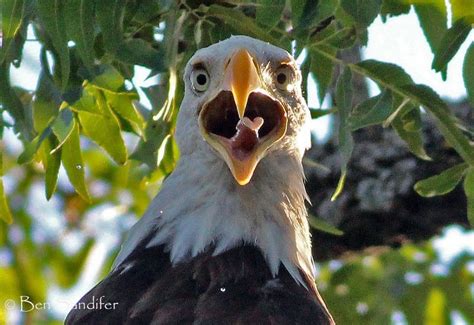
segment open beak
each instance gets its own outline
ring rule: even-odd
[[[281,103],[267,94],[262,88],[260,75],[252,57],[246,49],[240,49],[232,54],[225,68],[223,83],[215,96],[203,105],[199,115],[199,124],[201,133],[205,139],[222,157],[227,164],[237,182],[241,185],[245,185],[250,181],[258,163],[265,155],[269,148],[285,135],[287,126],[287,115]]]

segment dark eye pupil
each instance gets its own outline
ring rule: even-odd
[[[203,74],[199,74],[198,76],[197,74],[196,81],[197,83],[202,86],[206,84],[207,82],[207,76]]]
[[[282,73],[279,73],[277,76],[277,82],[281,84],[285,84],[287,80],[287,78],[286,74]]]

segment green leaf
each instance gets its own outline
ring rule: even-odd
[[[411,101],[413,104],[422,106],[436,118],[439,129],[447,141],[459,154],[463,159],[471,165],[474,165],[474,149],[467,138],[457,126],[454,116],[450,112],[448,107],[432,89],[424,85],[414,85],[410,77],[398,66],[372,60],[368,60],[355,64],[348,64],[348,67],[356,72],[372,79],[382,87],[390,89],[393,93]]]
[[[55,192],[57,184],[58,176],[61,160],[61,150],[56,150],[53,154],[51,148],[55,148],[58,146],[58,142],[54,136],[50,136],[48,142],[45,142],[44,151],[45,158],[47,159],[43,161],[45,170],[45,192],[47,200],[49,200]]]
[[[364,26],[369,26],[377,16],[379,14],[381,7],[381,0],[341,0],[341,5],[345,12],[352,16],[357,22]]]
[[[77,193],[86,201],[91,201],[85,183],[85,179],[84,164],[81,150],[80,146],[79,127],[78,123],[74,123],[73,129],[70,135],[64,143],[61,148],[61,160],[69,179],[71,183],[74,187]]]
[[[0,178],[0,218],[8,224],[10,224],[13,222],[13,218],[9,207],[7,201],[6,195],[4,190],[3,181],[1,177]]]
[[[328,167],[311,159],[310,158],[305,156],[302,161],[303,165],[308,167],[317,169],[327,174],[328,174],[332,171]]]
[[[239,10],[236,10],[232,8],[223,7],[218,5],[210,5],[207,11],[207,15],[217,18],[241,34],[245,34],[261,40],[269,42],[278,46],[280,42],[275,39],[266,31],[257,25],[254,20]]]
[[[100,114],[101,110],[98,106],[96,102],[95,94],[100,94],[101,90],[92,86],[88,84],[83,88],[80,99],[70,106],[71,110],[78,112],[84,111],[96,114]]]
[[[25,144],[24,147],[25,147],[23,152],[22,153],[18,158],[17,162],[18,164],[22,164],[29,163],[33,161],[34,157],[41,145],[44,140],[48,138],[48,137],[51,133],[51,128],[48,127],[39,135],[35,137],[32,141]]]
[[[280,20],[283,10],[285,6],[285,0],[257,0],[256,7],[256,20],[259,25],[267,26],[269,30],[276,26]]]
[[[355,27],[351,26],[352,27],[347,27],[339,29],[335,33],[323,40],[323,42],[335,47],[339,49],[343,49],[352,47],[357,39],[357,31]]]
[[[164,54],[152,47],[151,44],[142,39],[131,39],[123,41],[117,49],[115,55],[116,59],[128,64],[139,65],[146,67],[152,70],[162,70],[166,68],[164,61]]]
[[[119,123],[116,117],[110,109],[102,94],[98,94],[99,98],[95,98],[98,102],[99,107],[101,107],[102,114],[97,114],[84,111],[79,111],[78,116],[84,133],[106,151],[117,164],[124,164],[127,160],[127,151],[122,137]]]
[[[441,43],[443,35],[447,32],[447,12],[446,5],[444,0],[431,0],[430,2],[424,3],[418,3],[413,6],[417,15],[424,34],[433,54],[435,55]],[[446,79],[447,66],[442,71],[443,75],[443,79]]]
[[[33,139],[34,135],[34,129],[31,124],[28,112],[21,101],[14,89],[11,89],[9,71],[9,65],[5,63],[0,64],[0,100],[3,109],[7,111],[14,119],[14,130],[22,136],[25,140],[29,141]]]
[[[469,23],[474,23],[474,5],[472,1],[468,0],[450,0],[451,7],[452,13],[452,17],[453,21],[455,21],[463,17],[467,19]]]
[[[91,82],[94,86],[116,92],[122,87],[123,87],[125,79],[124,78],[117,69],[110,65],[101,65],[100,67],[101,71]],[[87,84],[83,85],[86,89]]]
[[[70,57],[68,45],[68,39],[66,33],[66,28],[64,8],[64,1],[60,0],[42,0],[37,2],[38,14],[43,26],[51,38],[54,48],[58,55],[60,60],[59,64],[61,73],[60,73],[62,89],[65,90],[66,87],[69,80],[70,68]]]
[[[2,13],[2,50],[8,50],[9,44],[14,37],[20,26],[25,6],[25,1],[21,0],[4,0],[1,5]]]
[[[62,109],[59,114],[59,115],[53,123],[51,127],[53,132],[56,137],[58,141],[56,147],[52,149],[51,153],[53,153],[60,148],[69,137],[72,133],[74,128],[75,123],[72,112],[68,109]]]
[[[162,70],[164,67],[164,54],[159,52],[143,39],[135,38],[125,40],[123,37],[124,33],[123,27],[126,5],[127,0],[104,0],[96,2],[96,10],[98,23],[102,32],[102,39],[104,43],[105,50],[117,59],[125,63],[144,66],[154,70]]]
[[[203,37],[203,20],[200,19],[196,24],[194,30],[194,40],[197,47],[200,48],[202,43]]]
[[[170,132],[170,124],[160,119],[157,121],[152,120],[154,119],[149,119],[147,125],[145,129],[145,137],[139,143],[130,158],[144,163],[152,170],[156,169],[158,161],[158,155],[162,147],[163,142]]]
[[[424,85],[409,85],[402,87],[402,91],[410,98],[420,104],[436,118],[438,127],[441,132],[447,141],[458,153],[465,161],[474,166],[474,147],[470,144],[469,140],[457,126],[454,116],[450,112],[448,106],[443,101],[432,89]]]
[[[377,96],[371,98],[365,101],[360,104],[354,109],[354,113],[350,116],[349,123],[352,131],[372,125],[380,124],[381,123],[388,118],[392,110],[392,96],[390,91],[384,91],[383,93]]]
[[[345,169],[346,166],[351,154],[353,145],[352,138],[348,125],[348,120],[350,112],[352,108],[352,99],[353,93],[351,79],[353,78],[349,69],[345,69],[338,81],[336,89],[336,103],[338,108],[339,124],[339,144],[342,154],[343,160],[342,169]]]
[[[384,22],[386,22],[387,17],[396,16],[403,14],[407,14],[410,10],[410,4],[405,0],[383,0],[380,13]]]
[[[112,109],[116,113],[136,127],[134,128],[140,135],[144,127],[145,123],[142,116],[138,111],[132,102],[139,99],[137,93],[116,93],[107,91],[103,91],[108,104]]]
[[[35,5],[32,0],[19,1],[13,0],[6,0],[0,2],[0,12],[5,8],[1,8],[4,4],[6,10],[17,10],[16,4],[17,3],[23,2],[23,6],[21,14],[21,17],[14,17],[15,13],[10,17],[2,16],[6,25],[1,24],[9,31],[3,29],[2,33],[5,32],[9,33],[14,32],[8,39],[3,33],[3,39],[2,43],[4,44],[0,50],[0,65],[3,61],[6,64],[12,63],[17,68],[20,66],[23,54],[23,50],[27,37],[27,30],[30,22],[34,17],[34,11]],[[8,24],[8,22],[17,23],[17,19],[20,19],[20,25],[14,27]],[[8,7],[14,5],[16,8]]]
[[[331,48],[340,49],[348,48],[352,47],[357,39],[357,28],[353,25],[346,27],[339,28],[336,23],[332,23],[326,27],[322,30],[314,34],[307,43],[307,48],[310,49],[314,47],[320,47],[324,52],[331,53],[335,50]]]
[[[426,197],[430,197],[442,195],[446,194],[452,191],[461,180],[464,175],[468,169],[469,165],[465,163],[462,163],[445,170],[439,174],[417,182],[414,186],[415,191],[420,195]]]
[[[175,71],[179,57],[178,53],[179,41],[184,30],[184,25],[186,21],[187,16],[186,11],[178,11],[176,2],[170,2],[170,12],[164,22],[167,27],[164,33],[163,43],[162,43],[165,49],[164,61],[167,65],[166,69],[158,69],[157,73],[158,72],[166,72],[170,69]],[[217,28],[213,28],[213,30],[220,32],[228,30],[223,24]],[[208,7],[201,6],[200,9],[204,8],[203,14],[206,14]]]
[[[446,68],[449,62],[455,55],[466,38],[471,30],[471,24],[464,19],[460,19],[455,22],[451,28],[446,31],[442,38],[440,42],[436,53],[433,59],[432,65],[432,69],[438,72]]]
[[[123,27],[123,21],[125,13],[126,4],[126,0],[103,0],[99,1],[96,1],[96,15],[98,23],[102,32],[102,37],[106,51],[114,55],[115,55],[119,47],[122,43]]]
[[[328,109],[322,108],[324,109],[309,108],[312,120],[313,119],[317,119],[324,116],[331,114],[337,111],[337,109],[335,108]]]
[[[85,66],[91,69],[94,63],[95,19],[94,21],[95,1],[93,0],[68,0],[67,4],[64,11],[67,23],[66,25],[67,37],[76,43],[76,48]]]
[[[325,0],[323,1],[319,1],[318,4],[317,10],[317,14],[314,21],[319,25],[322,20],[325,20],[330,17],[334,15],[336,10],[339,5],[339,0]],[[314,5],[314,1],[310,0],[306,1],[311,4],[311,1]]]
[[[467,198],[467,214],[469,222],[472,228],[473,226],[474,228],[474,167],[471,167],[467,172],[466,176],[464,180],[464,191]]]
[[[334,192],[332,196],[331,197],[331,201],[335,201],[342,192],[345,184],[345,182],[347,175],[347,170],[344,170],[341,174],[340,179],[339,177],[338,183]]]
[[[106,90],[102,90],[99,88],[95,88],[91,83],[85,87],[80,101],[87,101],[83,103],[89,107],[80,107],[85,109],[81,109],[77,110],[79,119],[84,134],[90,138],[101,147],[119,164],[124,164],[127,159],[127,150],[121,134],[120,124],[117,118],[111,109],[105,95]],[[88,97],[89,96],[93,97],[92,102]],[[73,108],[78,109],[75,103]]]
[[[410,105],[406,106],[407,110],[406,114],[398,114],[393,120],[391,124],[394,129],[403,141],[408,145],[408,149],[414,154],[421,159],[430,161],[431,159],[427,154],[424,148],[421,127],[421,119],[420,112],[419,108]],[[400,101],[396,101],[395,106],[399,105]]]
[[[382,87],[386,84],[397,86],[402,86],[408,84],[412,84],[413,82],[412,78],[400,67],[394,64],[372,60],[367,60],[359,62],[354,66],[357,68],[361,68],[361,70],[356,69],[365,75],[369,77],[378,83],[381,81],[383,82]]]
[[[16,36],[20,31],[20,29],[24,15],[26,7],[26,1],[20,0],[3,0],[1,4],[2,20],[2,45],[0,53],[0,65],[8,57],[14,45],[14,40]],[[7,65],[10,62],[7,60]]]
[[[302,9],[302,12],[298,19],[298,23],[295,28],[307,27],[306,28],[312,27],[311,26],[316,23],[316,20],[320,4],[320,0],[306,0]]]
[[[470,102],[472,108],[474,109],[474,43],[472,43],[468,49],[466,53],[463,65],[463,75],[464,83]]]
[[[142,89],[145,93],[152,104],[153,110],[148,118],[143,136],[130,158],[145,163],[152,171],[157,168],[158,157],[160,150],[163,150],[162,145],[165,139],[171,132],[172,122],[166,117],[173,113],[169,111],[173,108],[168,105],[174,101],[169,96],[174,94],[169,94],[169,83],[165,85],[154,86]],[[170,78],[170,82],[172,82],[174,78]]]
[[[1,150],[0,152],[0,218],[8,224],[10,224],[13,222],[13,218],[9,207],[7,201],[6,194],[4,189],[2,177],[3,175],[3,156]]]
[[[425,324],[448,324],[449,320],[449,316],[447,314],[447,303],[446,298],[444,292],[439,288],[435,287],[430,290],[427,300],[425,308]]]
[[[155,22],[159,19],[161,14],[169,10],[170,1],[166,0],[168,3],[167,5],[162,2],[164,1],[141,1],[137,7],[137,11],[134,13],[133,20],[137,21],[141,24],[151,24]]]
[[[318,230],[334,235],[339,236],[343,236],[344,232],[335,227],[323,219],[321,218],[316,217],[310,214],[308,214],[308,220],[311,227]]]
[[[317,82],[317,91],[318,95],[319,103],[322,104],[326,94],[328,88],[331,83],[335,66],[333,62],[326,57],[322,55],[318,52],[313,51],[312,53],[310,50],[311,59],[310,70]],[[325,46],[325,51],[334,55],[337,53],[336,49]]]
[[[61,94],[56,88],[53,82],[43,70],[40,74],[34,100],[32,105],[33,111],[33,123],[35,128],[37,132],[42,132],[58,114],[58,110],[59,106],[58,104],[61,100]]]
[[[293,29],[292,33],[299,38],[304,38],[310,29],[317,23],[318,13],[320,5],[320,1],[308,0],[292,0],[291,3],[292,21]],[[325,2],[330,2],[327,0],[325,0]]]
[[[338,109],[339,124],[338,133],[339,149],[341,153],[341,170],[342,174],[338,188],[332,198],[332,200],[335,200],[342,189],[347,168],[347,165],[352,154],[353,146],[353,140],[349,125],[349,115],[352,108],[352,99],[353,95],[352,84],[352,75],[349,69],[345,68],[337,83],[336,90],[336,102]]]
[[[155,170],[160,161],[160,156],[166,149],[165,139],[172,133],[172,129],[176,120],[176,97],[182,93],[183,89],[177,82],[176,75],[172,70],[167,83],[160,84],[160,85],[142,89],[145,93],[152,104],[153,110],[148,118],[145,130],[145,135],[138,144],[130,158],[145,163],[151,170]],[[173,93],[169,89],[177,89]]]
[[[414,132],[422,130],[422,126],[421,113],[418,109],[414,109],[407,112],[407,113],[400,116],[403,122],[403,126],[406,131]]]
[[[292,22],[294,26],[298,25],[298,23],[304,12],[304,6],[306,5],[307,1],[295,0],[291,0],[291,14]]]
[[[432,53],[435,54],[442,40],[443,36],[447,30],[447,12],[446,5],[444,0],[431,0],[428,2],[420,2],[415,4],[414,8],[419,20],[424,34],[430,46]]]

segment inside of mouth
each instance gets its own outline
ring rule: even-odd
[[[240,133],[246,137],[251,137],[253,133],[257,140],[263,138],[269,134],[278,126],[282,118],[282,110],[276,102],[266,95],[258,93],[253,93],[249,96],[244,116],[253,121],[259,116],[263,121],[263,125],[254,132],[239,132],[239,118],[231,91],[224,91],[217,96],[213,101],[208,104],[204,118],[204,126],[208,132],[230,140],[235,139]],[[256,139],[242,139],[247,141],[241,143],[254,143]]]

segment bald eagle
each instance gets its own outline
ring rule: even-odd
[[[160,191],[144,215],[131,230],[109,275],[85,295],[75,306],[66,319],[66,324],[162,324],[180,323],[217,324],[334,324],[333,320],[318,292],[314,280],[314,265],[305,202],[308,198],[305,191],[302,158],[305,150],[310,146],[309,111],[301,93],[301,75],[292,56],[284,50],[264,42],[245,36],[235,36],[197,51],[187,64],[184,73],[185,94],[180,108],[175,136],[180,149],[180,158],[175,170],[164,182]],[[95,302],[93,308],[86,307]]]

